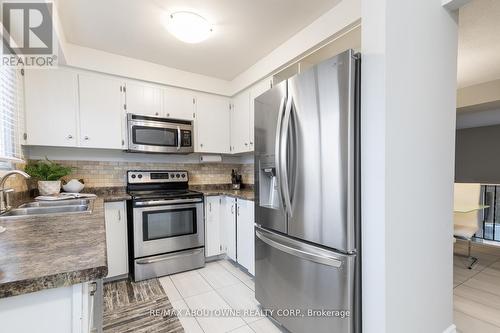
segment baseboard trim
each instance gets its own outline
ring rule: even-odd
[[[448,328],[443,331],[443,333],[457,333],[456,327],[453,323],[452,325],[448,327]]]

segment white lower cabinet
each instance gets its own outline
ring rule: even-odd
[[[119,202],[111,202],[105,203],[106,242],[107,250],[108,272],[107,278],[110,278],[127,274],[129,270],[128,265],[128,250],[127,227],[127,219],[125,201]]]
[[[237,236],[236,240],[237,248],[237,262],[248,270],[250,274],[255,275],[255,259],[254,248],[255,244],[254,237],[254,202],[247,200],[237,199]]]
[[[227,196],[209,196],[205,198],[205,249],[206,257],[214,256],[224,254],[229,258],[237,262],[246,269],[253,275],[255,274],[254,263],[254,205],[253,201],[238,199]]]
[[[221,236],[222,250],[226,253],[227,257],[234,261],[237,261],[236,254],[236,199],[232,197],[224,196],[221,201]]]
[[[40,290],[40,291],[0,299],[0,314],[1,332],[32,333],[85,333],[96,332],[97,327],[102,326],[102,305],[96,301],[102,297],[102,283],[86,282],[70,286]]]
[[[223,253],[221,241],[220,216],[221,196],[206,196],[205,199],[205,256],[208,257],[215,256]]]

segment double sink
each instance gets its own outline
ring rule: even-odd
[[[42,201],[26,203],[1,215],[0,214],[0,219],[4,218],[25,217],[67,214],[88,213],[92,213],[93,204],[93,200],[87,199],[68,199],[70,200],[58,201]]]

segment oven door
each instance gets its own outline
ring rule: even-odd
[[[171,200],[172,204],[150,206],[151,202],[145,201],[140,201],[134,202],[133,215],[134,249],[134,257],[137,258],[204,246],[204,230],[203,203],[202,199],[190,199],[186,200]],[[195,200],[199,202],[189,202]]]
[[[192,143],[192,125],[181,124],[157,121],[143,120],[128,120],[128,147],[129,151],[138,152],[163,153],[190,153],[194,151]]]

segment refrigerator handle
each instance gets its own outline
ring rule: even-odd
[[[286,104],[283,120],[281,137],[280,158],[280,176],[281,180],[280,185],[283,196],[284,201],[286,210],[291,218],[292,217],[291,200],[289,184],[288,179],[289,175],[287,159],[287,148],[289,144],[289,137],[288,133],[289,131],[292,108],[293,99],[290,95]]]
[[[275,160],[276,176],[278,183],[279,187],[279,191],[283,206],[285,206],[283,199],[284,196],[283,191],[281,177],[280,155],[281,143],[281,134],[283,119],[283,115],[285,110],[286,100],[288,99],[284,95],[281,100],[279,110],[277,122],[275,142]]]
[[[342,267],[342,261],[332,257],[327,256],[309,252],[302,249],[283,244],[277,240],[271,238],[275,238],[270,234],[269,237],[262,232],[256,229],[256,236],[262,241],[268,245],[278,250],[303,259],[321,264],[338,268]]]

